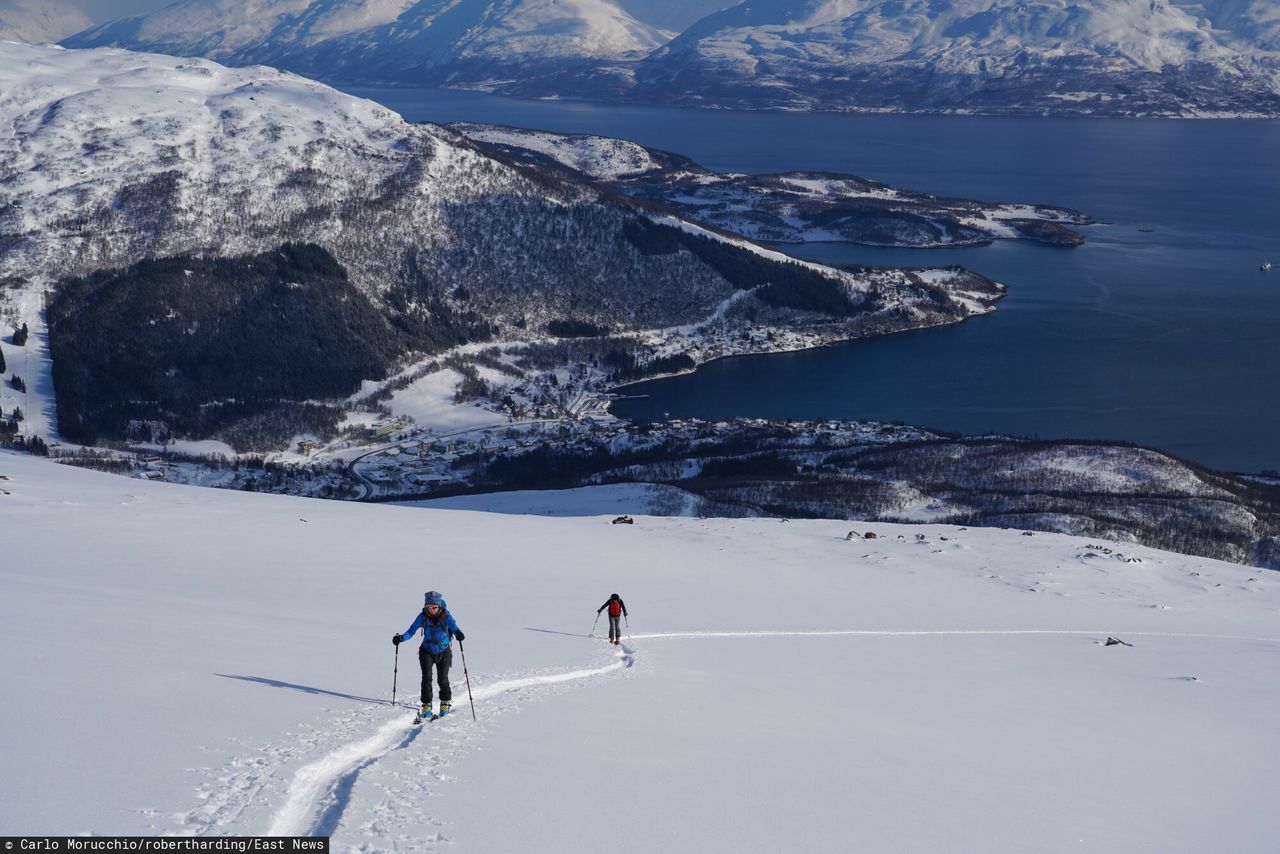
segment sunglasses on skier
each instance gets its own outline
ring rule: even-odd
[[[440,610],[440,605],[432,603],[434,604],[428,604],[426,607],[427,610],[432,612]]]

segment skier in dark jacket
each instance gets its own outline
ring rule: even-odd
[[[439,717],[447,714],[451,707],[451,690],[448,675],[452,661],[450,639],[456,637],[460,642],[464,640],[464,634],[458,627],[453,617],[447,610],[445,601],[439,592],[431,591],[426,593],[424,607],[404,634],[393,635],[393,644],[397,645],[413,636],[420,627],[423,631],[423,638],[419,651],[419,658],[422,674],[421,686],[422,718],[431,718],[432,695],[431,670],[435,665],[440,697]]]
[[[621,617],[627,615],[627,610],[625,604],[618,594],[614,593],[597,611],[598,615],[607,608],[609,613],[609,643],[614,644],[620,644],[621,632],[620,624]]]

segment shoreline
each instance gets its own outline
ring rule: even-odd
[[[357,90],[427,90],[504,98],[526,103],[574,103],[610,108],[656,108],[688,110],[704,113],[733,112],[748,114],[799,114],[909,117],[1059,119],[1110,119],[1130,121],[1211,121],[1256,122],[1280,121],[1280,114],[1252,113],[1190,114],[1105,113],[1042,111],[1015,109],[991,112],[961,107],[941,110],[847,106],[843,107],[795,107],[780,105],[751,107],[740,104],[716,103],[697,103],[653,100],[611,99],[573,95],[524,95],[481,86],[456,85],[452,86],[407,82],[371,82],[313,77],[317,80],[342,91]]]

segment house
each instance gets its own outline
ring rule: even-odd
[[[415,474],[407,477],[406,480],[415,485],[424,486],[437,486],[451,482],[451,478],[445,475],[435,474]]]
[[[409,425],[408,420],[403,418],[395,418],[376,422],[364,428],[364,434],[366,438],[377,438],[388,436]]]

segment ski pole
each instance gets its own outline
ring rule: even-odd
[[[597,627],[600,614],[598,610],[597,616],[593,625],[590,636],[594,637],[594,632],[596,627]]]
[[[624,621],[626,625],[627,629],[627,633],[629,637],[630,634],[629,627],[629,620],[626,614],[624,612]]]
[[[465,657],[465,651],[461,640],[458,641],[459,650],[461,654],[464,667],[464,675],[466,679],[469,700],[473,716],[473,721],[476,721],[476,716],[469,678]]]
[[[399,644],[395,644],[395,669],[393,673],[393,691],[392,706],[396,707],[396,690],[398,678],[398,654]]]

